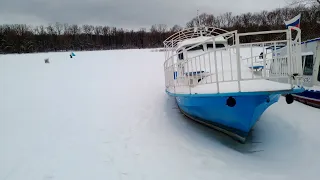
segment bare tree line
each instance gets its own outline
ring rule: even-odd
[[[80,26],[73,24],[68,24],[56,23],[45,26],[40,26],[34,27],[23,24],[0,25],[0,53],[4,54],[9,53],[27,53],[38,52],[80,50],[101,50],[116,49],[139,48],[151,48],[162,47],[162,41],[167,37],[183,28],[178,25],[170,27],[164,24],[160,24],[152,25],[149,30],[142,28],[136,31],[107,26],[98,26],[86,25]],[[216,16],[204,13],[199,16],[202,25],[213,26],[228,30],[238,30],[238,32],[267,31],[265,30],[284,29],[285,27],[284,20],[289,20],[301,12],[302,18],[301,22],[302,36],[302,40],[318,37],[320,36],[320,24],[318,22],[320,18],[319,4],[314,4],[309,6],[298,6],[290,8],[289,7],[278,9],[271,11],[264,11],[256,13],[249,13],[233,16],[231,12]],[[197,25],[197,16],[187,23],[185,27],[192,27]],[[276,37],[267,36],[255,37],[257,38],[267,40],[275,39]],[[241,41],[250,42],[255,39],[241,39]]]
[[[301,5],[305,5],[316,4],[320,4],[320,0],[290,0],[292,1],[288,4],[293,5],[298,5],[296,4]]]

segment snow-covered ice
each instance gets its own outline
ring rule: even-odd
[[[239,144],[228,137],[209,128],[191,121],[180,114],[173,99],[165,93],[163,69],[164,53],[147,50],[126,50],[83,52],[74,52],[78,55],[71,59],[68,53],[48,53],[0,56],[0,180],[41,180],[45,179],[70,180],[106,179],[115,180],[136,180],[219,179],[229,180],[296,179],[319,179],[320,159],[320,131],[320,110],[297,102],[287,106],[283,97],[266,111],[257,123],[248,144]],[[50,64],[43,63],[46,58],[50,59]]]

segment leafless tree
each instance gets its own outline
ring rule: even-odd
[[[170,32],[174,33],[182,30],[183,28],[182,27],[178,25],[174,25],[170,30]]]
[[[83,31],[86,35],[90,35],[92,30],[91,31],[90,25],[83,25],[82,27]]]
[[[320,5],[320,0],[291,0],[287,3],[290,5],[309,5],[316,4]]]
[[[57,35],[61,35],[63,27],[63,25],[61,23],[57,22],[55,24],[55,29],[57,33]]]
[[[49,35],[53,35],[57,33],[56,32],[53,26],[54,25],[49,24],[46,28],[47,31]]]
[[[83,25],[83,26],[56,23],[45,26],[28,26],[24,24],[14,24],[0,25],[0,53],[22,53],[37,52],[56,51],[83,50],[133,48],[148,48],[161,47],[163,40],[175,32],[180,31],[183,27],[176,25],[169,27],[164,24],[153,24],[149,30],[142,28],[136,31],[107,26],[101,26]],[[215,26],[229,31],[236,30],[240,32],[249,32],[265,30],[280,29],[285,28],[284,20],[289,20],[301,12],[301,17],[302,40],[318,37],[320,36],[320,24],[316,24],[320,17],[319,4],[315,3],[308,5],[302,5],[288,6],[283,8],[270,11],[263,11],[255,13],[246,13],[234,16],[229,12],[218,15],[204,13],[199,16],[202,25],[211,26]],[[255,39],[251,38],[243,38],[239,40],[242,42],[252,42],[258,39],[269,40],[275,39],[275,36],[257,36]],[[193,17],[185,26],[190,27],[198,26],[198,17]]]

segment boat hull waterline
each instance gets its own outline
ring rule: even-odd
[[[244,144],[251,130],[264,112],[268,108],[279,100],[281,94],[290,94],[294,92],[302,92],[301,88],[289,91],[267,92],[260,92],[259,94],[253,93],[236,93],[233,95],[228,94],[224,95],[203,96],[189,95],[177,95],[167,91],[167,94],[175,98],[179,109],[184,115],[191,119],[208,126],[228,135],[234,139]],[[230,99],[231,97],[234,101],[230,104]]]

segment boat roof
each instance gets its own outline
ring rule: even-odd
[[[301,55],[304,56],[310,55],[314,55],[314,53],[310,51],[306,52],[301,52]]]
[[[214,37],[215,36],[200,36],[198,37],[187,39],[178,43],[178,48],[188,45],[192,45],[200,43],[210,39]],[[219,37],[215,37],[215,42],[218,43],[225,43],[228,41],[221,36],[217,36]],[[210,42],[209,40],[208,43]]]
[[[301,44],[305,44],[313,42],[320,41],[320,37],[312,39],[311,39],[301,42]],[[277,45],[276,46],[276,50],[278,49],[282,49],[281,48],[286,46],[284,43],[283,45],[281,44]],[[268,47],[265,49],[270,49],[274,50],[274,46],[272,45]]]
[[[301,43],[302,44],[313,42],[318,41],[320,41],[320,37],[312,39],[310,39]]]
[[[163,42],[166,48],[178,48],[178,43],[190,39],[198,37],[202,34],[202,36],[205,36],[200,38],[204,38],[205,38],[217,36],[225,34],[223,38],[226,39],[228,39],[234,36],[235,35],[231,34],[227,31],[226,30],[215,27],[207,26],[200,26],[198,27],[194,27],[186,28],[173,34],[170,36],[165,40]],[[202,40],[195,42],[191,43],[191,44],[204,42],[203,41],[203,39]],[[218,40],[219,38],[215,39]]]
[[[278,44],[280,45],[276,45],[276,50],[279,49],[280,49],[286,46],[285,44]],[[274,46],[273,45],[268,47],[265,49],[270,49],[274,50]]]

